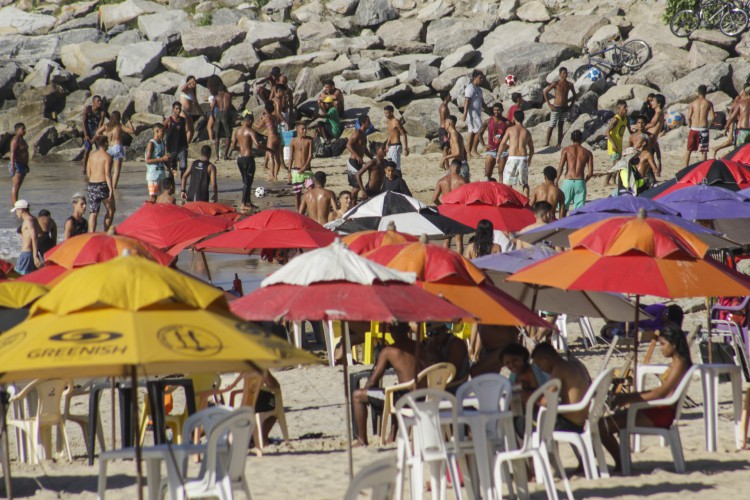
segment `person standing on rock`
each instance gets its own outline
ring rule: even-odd
[[[477,149],[479,141],[478,133],[482,125],[481,114],[484,108],[484,103],[482,91],[480,87],[485,80],[484,74],[479,70],[476,69],[472,72],[471,81],[466,87],[464,94],[465,99],[464,102],[463,121],[466,123],[469,134],[468,141],[468,158],[479,157]]]
[[[401,172],[401,156],[403,150],[404,156],[409,156],[408,138],[405,130],[399,119],[395,118],[393,106],[387,105],[384,110],[388,131],[388,139],[385,144],[385,149],[387,153],[386,158],[394,162],[399,173]]]
[[[232,136],[231,98],[231,96],[227,89],[222,83],[212,103],[212,112],[215,112],[216,117],[214,135],[216,154],[216,161],[220,161],[220,143],[222,130],[226,141],[223,158],[224,160],[228,159],[229,149]]]
[[[100,205],[104,205],[106,212],[104,219],[104,232],[108,231],[112,223],[115,211],[114,191],[111,178],[113,159],[107,152],[108,143],[106,136],[97,136],[96,141],[97,150],[90,155],[87,168],[88,182],[87,189],[88,193],[89,219],[89,232],[96,232]]]
[[[617,107],[615,115],[611,120],[606,131],[607,141],[607,149],[611,165],[614,169],[622,157],[623,149],[623,140],[625,132],[633,133],[629,126],[628,113],[628,106],[625,100],[621,99],[617,101]],[[609,185],[612,180],[617,176],[617,172],[612,169],[606,178],[605,185]]]
[[[234,151],[238,146],[240,154],[237,159],[237,164],[240,172],[243,185],[240,211],[247,212],[258,208],[251,201],[252,187],[256,170],[255,160],[252,154],[253,147],[261,151],[270,152],[270,150],[259,143],[255,130],[252,129],[254,120],[252,113],[248,112],[243,117],[242,125],[235,131],[230,149],[230,151]]]
[[[324,82],[324,88],[317,98],[317,103],[321,113],[326,114],[327,108],[323,106],[323,103],[326,98],[332,97],[334,100],[335,107],[338,113],[339,117],[343,117],[345,109],[344,106],[344,97],[342,91],[336,88],[334,81],[330,79]]]
[[[729,131],[731,125],[736,122],[735,131],[736,129],[736,146],[741,146],[750,142],[750,85],[744,89],[744,95],[741,95],[735,104],[733,109],[727,121],[725,132]]]
[[[216,168],[214,164],[210,163],[211,149],[208,145],[201,146],[200,158],[192,163],[185,172],[181,180],[181,200],[189,202],[194,202],[198,201],[209,202],[209,189],[213,192],[210,201],[214,202],[218,202],[218,189],[216,175]],[[188,178],[191,180],[188,188],[187,183]],[[253,164],[253,175],[254,173],[254,162]],[[245,177],[243,173],[243,184]]]
[[[654,115],[651,121],[647,126],[646,131],[651,134],[653,151],[656,158],[658,171],[656,173],[657,176],[661,176],[662,164],[661,152],[658,140],[663,130],[665,121],[664,110],[666,103],[665,97],[661,94],[657,94],[652,102],[652,107],[654,111]]]
[[[558,135],[556,147],[560,148],[562,143],[564,122],[567,120],[571,108],[577,97],[574,85],[567,80],[568,75],[568,71],[565,67],[561,67],[559,71],[559,79],[553,82],[546,87],[543,92],[543,96],[545,101],[551,110],[551,114],[547,132],[545,147],[549,147],[553,130],[557,127],[558,131]],[[554,103],[550,102],[550,98],[549,94],[554,89]]]
[[[179,168],[179,178],[181,178],[187,167],[188,143],[188,134],[187,119],[182,116],[182,105],[178,102],[174,102],[172,106],[172,114],[164,120],[166,149],[170,156],[170,161],[169,168],[172,175],[176,177],[176,173]]]
[[[29,163],[29,154],[28,145],[24,138],[26,134],[26,127],[24,123],[17,123],[14,127],[15,134],[10,145],[10,160],[8,168],[11,178],[11,204],[15,204],[18,199],[21,187],[26,175],[30,172]]]
[[[358,202],[359,184],[357,174],[364,165],[364,157],[373,158],[367,147],[367,140],[366,131],[369,127],[371,123],[368,115],[362,115],[358,118],[359,126],[350,137],[347,143],[346,148],[350,154],[347,166],[347,176],[349,185],[352,187],[352,196],[354,205]]]
[[[94,139],[99,128],[103,125],[106,115],[102,105],[102,99],[98,94],[92,97],[92,104],[88,106],[84,107],[83,114],[84,152],[82,163],[82,173],[86,176],[87,168],[87,162],[91,151],[94,146]]]
[[[125,157],[125,149],[122,143],[122,136],[123,132],[131,135],[135,135],[135,129],[130,121],[128,127],[121,124],[121,115],[119,111],[112,111],[110,118],[109,123],[100,127],[97,131],[97,135],[106,134],[109,146],[107,152],[113,159],[113,190],[116,190],[120,175],[122,164]]]
[[[691,153],[698,150],[702,156],[702,160],[705,161],[709,150],[709,128],[715,117],[714,108],[712,101],[706,99],[707,89],[706,85],[698,85],[698,96],[690,105],[687,117],[687,124],[690,128],[688,139],[685,166],[689,165]]]
[[[507,148],[509,153],[503,173],[503,183],[511,186],[521,184],[524,196],[529,196],[528,172],[534,153],[534,146],[532,137],[530,132],[524,127],[523,122],[525,117],[523,111],[517,110],[514,115],[514,125],[508,128],[503,137],[498,147],[499,152]]]
[[[508,156],[507,151],[501,151],[498,149],[500,141],[509,125],[508,121],[503,116],[503,105],[500,103],[495,103],[492,108],[492,116],[484,122],[478,134],[479,140],[485,149],[485,180],[490,180],[496,163],[498,167],[498,177],[502,179],[504,167]],[[484,141],[483,134],[487,129],[488,135],[487,142]]]
[[[443,155],[441,166],[443,170],[447,170],[449,167],[449,162],[446,158],[449,149],[450,141],[449,135],[445,126],[445,122],[450,115],[449,105],[451,101],[451,96],[449,92],[443,96],[443,98],[438,110],[439,114],[439,122],[440,126],[438,130],[438,139]]]
[[[445,161],[452,163],[454,159],[459,162],[460,167],[459,174],[468,182],[470,182],[470,171],[465,144],[462,136],[456,129],[457,118],[451,114],[444,123],[449,136],[449,144],[448,153],[445,157]]]
[[[568,146],[562,150],[560,162],[557,171],[557,178],[555,185],[562,179],[562,191],[564,195],[564,209],[561,216],[565,216],[572,205],[573,209],[581,208],[585,204],[587,193],[586,184],[593,176],[593,153],[582,146],[583,136],[581,130],[574,130],[571,134],[572,145]]]

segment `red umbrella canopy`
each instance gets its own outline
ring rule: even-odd
[[[342,242],[351,250],[360,255],[361,255],[381,247],[391,245],[403,243],[416,242],[420,240],[415,236],[395,231],[390,229],[386,231],[378,231],[372,230],[353,233],[342,238]]]
[[[110,235],[105,233],[88,233],[68,239],[49,250],[45,255],[45,262],[54,263],[68,269],[85,266],[107,261],[122,255],[126,251],[133,255],[139,255],[164,265],[169,265],[174,261],[175,257],[168,254],[145,242],[131,237]]]
[[[185,208],[169,204],[157,204],[147,203],[122,222],[116,229],[118,234],[132,237],[151,244],[160,249],[167,250],[170,254],[175,255],[188,246],[207,236],[227,230],[231,227],[232,221],[220,218],[201,215]]]
[[[209,216],[216,216],[234,221],[239,220],[242,216],[242,214],[237,213],[234,208],[228,205],[216,202],[195,201],[186,203],[182,206],[187,209],[199,214]]]
[[[476,227],[479,221],[485,219],[492,222],[494,229],[505,231],[518,231],[533,223],[535,219],[533,212],[527,207],[528,199],[511,187],[497,182],[486,181],[466,184],[450,192],[442,198],[438,211],[443,215],[458,221],[471,227]]]
[[[289,210],[277,209],[262,211],[235,224],[233,230],[202,242],[194,246],[197,250],[221,253],[249,253],[256,249],[277,248],[317,248],[329,245],[336,239],[336,234],[310,218]]]
[[[750,165],[750,144],[745,144],[745,145],[738,147],[729,153],[725,155],[722,159],[726,160],[730,160],[741,163]]]
[[[43,267],[20,277],[16,281],[28,282],[51,286],[55,284],[65,276],[74,271],[55,264],[48,264]]]
[[[0,259],[0,278],[7,278],[9,273],[14,269],[14,264],[10,262]]]
[[[663,183],[641,194],[643,196],[654,199],[658,199],[670,193],[693,185],[704,184],[720,187],[734,191],[750,188],[750,165],[727,159],[713,159],[700,162],[689,166],[676,173],[674,178]]]

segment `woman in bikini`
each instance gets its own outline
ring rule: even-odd
[[[196,117],[200,117],[202,113],[197,101],[197,81],[193,75],[186,77],[186,83],[182,86],[179,101],[182,106],[181,115],[186,119],[187,131],[187,139],[189,145],[195,134],[195,127],[194,125]]]
[[[135,128],[130,120],[127,126],[121,123],[121,115],[119,111],[113,111],[107,124],[101,126],[97,131],[97,135],[106,134],[109,146],[107,153],[113,158],[113,171],[112,178],[113,188],[116,189],[119,179],[123,161],[125,158],[125,150],[123,143],[122,134],[126,133],[132,136],[135,136]]]
[[[271,173],[270,180],[276,181],[278,176],[279,171],[283,163],[281,155],[282,151],[282,143],[280,134],[278,129],[278,125],[280,121],[275,111],[275,106],[270,102],[265,105],[265,110],[263,116],[263,122],[266,128],[267,134],[267,147],[269,151],[266,155],[266,160],[270,161],[271,169]]]
[[[625,408],[633,403],[660,399],[669,397],[680,383],[683,377],[692,365],[689,346],[684,333],[675,323],[666,323],[662,328],[658,337],[659,342],[663,356],[672,359],[669,367],[662,377],[662,384],[652,389],[638,393],[618,394],[612,403],[614,407]],[[620,446],[616,436],[621,428],[627,426],[627,410],[622,410],[609,417],[600,421],[600,432],[602,444],[614,459],[615,465],[615,471],[621,471]],[[652,427],[669,428],[673,423],[677,409],[673,406],[662,406],[645,409],[638,412],[636,416],[636,425],[640,427]]]

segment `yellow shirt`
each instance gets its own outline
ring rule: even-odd
[[[627,116],[623,117],[616,113],[615,119],[617,119],[617,123],[608,136],[607,146],[608,154],[611,155],[615,153],[622,153],[622,146],[625,130],[627,129],[628,121]],[[615,143],[613,146],[613,136]],[[616,144],[617,148],[614,147]]]

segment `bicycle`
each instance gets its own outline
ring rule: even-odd
[[[588,48],[584,48],[584,53],[588,58],[587,64],[579,67],[572,75],[576,81],[593,67],[599,68],[607,77],[614,71],[620,72],[624,66],[630,70],[636,70],[643,66],[649,58],[651,54],[651,48],[644,40],[631,40],[624,43],[612,42],[602,49],[595,52],[591,53]]]
[[[675,36],[682,37],[687,37],[699,28],[715,29],[717,26],[724,35],[732,37],[741,33],[747,28],[749,21],[747,7],[729,0],[706,0],[701,2],[698,9],[686,9],[676,12],[670,21],[670,29]]]

